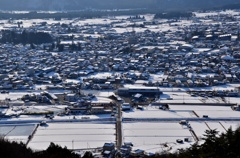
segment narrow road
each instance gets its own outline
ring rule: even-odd
[[[118,125],[121,125],[123,121],[124,122],[175,122],[177,121],[178,122],[182,120],[195,121],[208,121],[206,122],[213,121],[240,121],[240,117],[218,118],[190,118],[192,117],[186,118],[122,118],[122,112],[120,111],[121,112],[117,114],[116,118],[108,117],[109,118],[104,118],[86,119],[44,119],[45,118],[40,119],[16,120],[7,119],[5,120],[0,120],[0,124],[16,124],[35,123],[39,123],[42,121],[47,121],[45,122],[50,123],[77,122],[92,122],[109,123],[113,123],[117,122],[121,123]],[[122,134],[122,127],[123,126],[118,126],[118,133]],[[121,110],[121,107],[118,107],[118,110]]]

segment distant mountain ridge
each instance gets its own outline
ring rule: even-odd
[[[171,10],[175,10],[198,9],[205,9],[227,5],[231,4],[240,3],[240,0],[0,0],[0,10],[56,10],[70,10],[93,9],[126,9],[133,8],[131,9],[139,8],[156,9]]]

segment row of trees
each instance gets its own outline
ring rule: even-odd
[[[0,138],[0,157],[5,158],[80,158],[80,156],[79,155],[74,153],[66,148],[67,147],[63,148],[62,147],[53,143],[50,143],[49,147],[45,150],[41,151],[34,151],[29,148],[27,148],[25,144],[21,143],[13,142],[11,142],[2,138]],[[83,158],[91,158],[93,157],[91,153],[92,152],[86,152]]]
[[[190,12],[181,12],[173,11],[175,12],[171,11],[173,12],[169,12],[159,13],[155,14],[154,18],[156,19],[160,18],[165,19],[170,19],[183,17],[188,18],[193,16],[194,15]]]
[[[41,32],[29,32],[25,30],[20,33],[13,30],[3,30],[1,31],[2,37],[0,40],[1,43],[12,43],[16,44],[20,43],[27,44],[38,44],[47,43],[51,43],[53,40],[50,34],[49,33]]]

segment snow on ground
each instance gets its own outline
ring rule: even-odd
[[[212,106],[208,105],[210,106],[206,105],[170,105],[170,109],[175,111],[180,110],[198,111],[214,111],[218,110],[223,111],[232,111],[231,107],[227,106]]]
[[[240,100],[240,98],[238,97],[224,97],[224,99],[223,99],[220,97],[210,97],[204,96],[206,97],[196,96],[192,96],[184,91],[180,90],[176,91],[173,90],[172,92],[166,91],[165,90],[161,88],[160,90],[163,91],[163,94],[160,95],[159,100],[157,100],[157,102],[164,103],[197,103],[201,104],[204,103],[231,103],[235,104],[239,102]]]
[[[93,104],[95,101],[96,103],[99,102],[112,102],[112,100],[108,98],[107,97],[111,95],[113,95],[113,93],[109,92],[105,92],[104,94],[103,92],[101,93],[102,97],[96,97],[92,100]]]
[[[176,153],[180,150],[178,149],[186,149],[191,147],[195,142],[188,142],[190,143],[176,144],[176,143],[173,145],[171,147],[169,152],[172,153]]]
[[[193,122],[189,122],[196,135],[199,139],[203,138],[203,134],[204,135],[206,130],[210,130],[209,129],[205,123],[206,122],[198,121],[200,122],[195,121]]]
[[[53,116],[55,117],[51,120],[42,115],[20,115],[19,117],[3,118],[1,119],[2,123],[6,123],[11,122],[11,123],[24,122],[33,122],[38,123],[42,121],[53,122],[61,122],[78,121],[83,121],[85,119],[89,120],[89,121],[93,119],[104,119],[113,118],[109,115],[111,114],[100,114],[98,115],[76,115],[58,116]]]
[[[101,147],[107,142],[114,142],[115,140],[115,126],[114,124],[110,124],[78,123],[49,123],[45,126],[39,126],[33,138],[27,146],[33,148],[31,149],[40,150],[45,149],[49,146],[50,142],[54,142],[54,143],[62,146],[62,147],[66,146],[69,149],[75,149],[94,148]]]
[[[191,91],[211,91],[216,90],[214,91],[223,90],[227,90],[231,91],[229,90],[234,90],[235,88],[240,86],[240,84],[225,84],[227,85],[223,85],[208,87],[201,87],[187,88],[183,88],[183,89]]]
[[[109,72],[96,72],[98,73],[91,74],[86,77],[81,77],[84,78],[104,78],[111,77],[111,76],[120,74],[121,73]]]
[[[144,80],[136,80],[135,83],[136,84],[142,85],[143,84],[148,83],[148,81]]]
[[[1,119],[2,123],[3,121],[8,122],[15,122],[17,123],[19,121],[24,121],[33,122],[37,122],[35,121],[39,122],[45,119],[43,115],[21,115],[18,117],[4,118]]]
[[[199,97],[193,97],[188,94],[184,92],[162,92],[164,93],[160,95],[160,100],[159,98],[158,102],[163,103],[202,103],[204,98],[206,100],[205,98]]]
[[[33,89],[38,90],[40,89],[45,90],[48,88],[46,87],[50,85],[44,84],[42,85],[35,85],[34,84]]]
[[[28,28],[32,26],[34,26],[38,24],[43,22],[47,22],[49,24],[63,23],[69,23],[73,21],[71,20],[64,20],[64,22],[62,20],[62,22],[51,19],[30,19],[32,20],[28,19],[22,19],[18,21],[24,22],[23,23],[21,26],[25,27],[23,28]],[[0,29],[3,29],[7,27],[15,27],[19,26],[17,24],[18,20],[15,21],[13,21],[10,23],[9,24],[8,20],[0,20],[0,23],[4,23],[0,26]]]
[[[219,133],[219,134],[224,133],[226,133],[226,131],[222,125],[221,126],[220,122],[206,122],[207,124],[210,128],[212,130],[216,129]]]
[[[6,98],[10,98],[12,100],[16,100],[21,99],[24,95],[29,94],[36,94],[36,95],[41,93],[43,89],[44,91],[47,85],[36,85],[32,88],[34,88],[34,90],[10,90],[9,93],[5,93],[5,94],[0,93],[0,100],[5,100]],[[47,90],[49,93],[58,94],[70,93],[72,91],[68,90]],[[41,91],[40,89],[41,87]]]
[[[206,115],[210,118],[224,118],[222,119],[226,118],[228,119],[229,118],[239,118],[240,116],[240,112],[238,111],[226,111],[217,109],[217,106],[216,109],[211,111],[207,110],[197,111],[195,111],[197,114],[198,115],[201,117],[204,115]]]
[[[179,139],[190,138],[188,139],[193,140],[192,136],[188,129],[178,123],[168,122],[150,123],[146,123],[141,122],[137,123],[123,123],[123,136],[124,134],[123,142],[132,142],[134,146],[133,145],[133,149],[142,149],[146,151],[147,152],[159,152],[163,150],[170,150],[171,147],[177,145],[176,140]],[[162,145],[167,144],[168,144],[168,148],[167,148]],[[185,142],[184,142],[184,144],[190,144]]]
[[[226,121],[221,121],[221,123],[225,128],[227,130],[230,128],[232,128],[232,130],[236,130],[239,126],[240,128],[240,122],[236,122]]]
[[[119,20],[111,19],[97,18],[93,18],[95,19],[90,19],[80,20],[75,22],[74,25],[84,25],[99,24],[110,24],[112,22],[117,21]]]
[[[227,102],[235,104],[239,104],[240,100],[240,97],[228,97],[226,98]]]
[[[206,13],[202,12],[203,13],[198,12],[194,12],[196,15],[196,17],[201,17],[214,16],[223,14],[228,15],[236,15],[240,14],[236,11],[232,10],[224,10],[226,11],[214,12],[216,11],[212,12],[204,12]]]
[[[10,94],[0,94],[0,100],[5,100],[7,98],[11,98],[11,100],[17,100],[19,98],[23,98],[21,97],[25,95],[29,93],[27,92],[15,92],[17,93],[13,92],[8,93]]]
[[[37,106],[31,105],[33,106],[15,106],[11,108],[10,108],[4,113],[7,115],[11,115],[24,113],[31,114],[36,113],[34,114],[40,113],[38,114],[43,113],[47,113],[52,112],[56,114],[60,113],[65,111],[66,105],[49,105]],[[33,118],[36,116],[29,116],[29,118],[33,117]],[[20,118],[24,117],[22,116],[24,115],[20,116]]]
[[[171,110],[167,111],[161,110],[157,107],[147,106],[149,107],[145,107],[144,110],[134,109],[131,111],[127,111],[123,112],[123,118],[151,118],[149,119],[158,118],[188,118],[197,117],[192,113],[193,112],[188,110],[176,111]]]
[[[211,91],[226,90],[224,91],[228,90],[231,91],[229,90],[233,90],[237,87],[240,87],[240,84],[228,84],[224,85],[208,87],[193,87],[195,88],[191,87],[189,88],[181,87],[183,88],[179,87],[159,87],[159,88],[163,93],[168,92],[177,92],[194,91]],[[150,81],[154,82],[159,81],[157,80],[161,80],[161,78],[165,78],[167,76],[165,76],[160,73],[155,75],[153,74],[151,74]],[[125,88],[132,87],[137,87],[135,86],[141,87],[145,87],[147,86],[136,84],[125,84],[124,86]],[[156,81],[155,80],[156,78]]]
[[[165,73],[161,72],[156,74],[151,74],[150,77],[149,81],[156,82],[161,82],[162,80],[168,78],[166,77],[168,76],[163,74]]]
[[[118,22],[117,26],[118,25],[124,25],[124,26],[135,23],[140,24],[144,22],[142,21],[137,22],[133,22],[126,20],[131,16],[117,16],[115,17],[98,18],[92,19],[77,19],[79,18],[71,19],[63,19],[59,21],[52,19],[35,19],[31,20],[27,19],[23,19],[20,21],[24,23],[21,25],[25,28],[28,28],[33,26],[38,25],[43,22],[47,22],[49,24],[57,24],[55,23],[64,24],[62,23],[81,26],[85,25],[104,24],[109,24],[113,22]],[[152,26],[146,25],[145,28],[135,28],[134,30],[137,32],[142,32],[146,30],[150,30],[155,32],[172,30],[176,30],[179,28],[178,27],[191,25],[193,22],[190,20],[181,20],[170,25],[166,23],[167,19],[153,19],[154,15],[152,14],[148,14],[146,15],[142,15],[140,16],[145,16],[146,21],[154,21],[152,20],[159,22],[159,24],[155,26]],[[238,12],[232,10],[228,10],[228,11],[221,12],[217,13],[218,12],[199,13],[195,13],[197,17],[201,17],[203,18],[207,16],[225,14],[238,15]],[[7,21],[9,20],[0,20],[1,26],[0,24],[0,29],[6,28],[9,27],[17,27],[17,20],[10,22]],[[119,33],[128,32],[132,31],[132,27],[122,28],[114,27],[115,31]],[[39,30],[40,29],[44,30],[44,26],[39,26]],[[95,37],[99,34],[94,34]]]
[[[33,131],[35,127],[35,125],[33,124],[26,124],[22,125],[0,125],[0,136],[2,136],[7,139],[11,141],[14,141],[26,143],[28,139],[28,137]]]
[[[69,83],[76,83],[74,84],[82,83],[82,80],[72,79],[66,79],[66,82]]]
[[[159,106],[150,106],[144,107],[143,111],[139,109],[134,109],[130,111],[127,111],[123,112],[123,118],[139,118],[137,119],[146,118],[173,118],[184,118],[182,119],[189,118],[198,118],[196,117],[202,118],[204,114],[205,115],[206,115],[210,118],[239,118],[240,116],[240,112],[238,111],[233,111],[230,106],[219,106],[203,105],[205,106],[199,105],[180,105],[182,103],[179,103],[179,105],[172,105],[170,103],[170,110],[162,110],[157,107]]]
[[[240,112],[238,111],[233,111],[230,106],[216,106],[206,105],[202,106],[198,105],[199,106],[193,105],[170,105],[170,110],[175,111],[183,111],[185,110],[194,111],[200,118],[204,116],[202,115],[208,115],[209,118],[239,118],[240,116]]]
[[[106,98],[112,95],[114,95],[114,90],[82,90],[83,93],[87,95],[88,94],[90,93],[95,95],[96,97],[97,95],[97,99]]]
[[[143,28],[135,28],[134,27],[134,31],[139,32],[143,32],[147,30],[150,30],[154,32],[165,31],[170,31],[168,30],[175,31],[178,29],[174,26],[170,26],[167,24],[159,24],[161,25],[147,26]],[[133,28],[131,27],[125,27],[121,28],[114,28],[114,30],[118,33],[130,32],[133,31]]]

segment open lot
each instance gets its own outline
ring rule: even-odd
[[[180,91],[176,92],[164,92],[159,98],[158,102],[165,103],[191,103],[200,104],[204,103],[205,104],[222,103],[231,103],[236,104],[238,102],[239,98],[240,97],[226,97],[220,98],[222,97],[217,97],[199,96],[192,96],[184,91]]]
[[[101,147],[107,142],[114,142],[115,140],[115,126],[114,124],[110,124],[82,123],[49,123],[45,126],[39,126],[33,138],[27,146],[33,148],[31,149],[40,150],[45,149],[49,146],[51,142],[55,142],[54,143],[62,146],[62,147],[66,146],[69,149],[81,149],[94,148]]]
[[[194,140],[191,134],[187,128],[175,122],[168,122],[148,123],[138,122],[136,123],[123,123],[123,132],[124,136],[123,141],[126,142],[132,142],[134,146],[134,149],[143,149],[148,152],[153,152],[160,151],[164,148],[166,148],[165,144],[169,144],[166,146],[169,146],[169,151],[172,145],[178,145],[179,144],[175,141],[178,139],[184,140],[184,138],[189,138],[190,142],[186,143],[185,141],[184,144],[188,144]]]
[[[184,118],[196,118],[196,117],[192,112],[192,111],[185,109],[187,110],[175,111],[169,110],[165,110],[167,111],[161,110],[157,107],[147,106],[146,108],[145,106],[143,110],[135,109],[131,110],[133,111],[123,112],[123,118],[139,118],[137,119],[144,118],[164,118],[162,119],[171,118],[179,118],[177,119]]]
[[[11,141],[21,142],[26,143],[28,139],[28,137],[33,131],[35,127],[35,125],[33,124],[25,124],[23,125],[0,125],[0,136],[2,136],[2,137],[7,139]]]
[[[203,115],[207,115],[210,118],[239,118],[240,116],[240,112],[238,111],[233,111],[230,106],[223,106],[199,105],[170,105],[170,110],[173,111],[177,112],[186,110],[194,112],[200,119],[201,117],[202,119]]]
[[[225,128],[226,129],[232,128],[232,130],[236,130],[239,126],[240,128],[240,122],[226,121],[221,121],[221,123]]]

